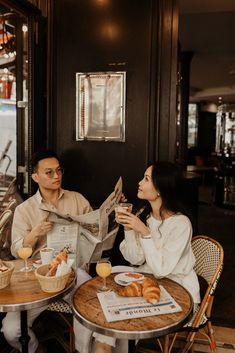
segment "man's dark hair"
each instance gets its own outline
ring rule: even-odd
[[[56,158],[59,162],[60,160],[57,154],[52,150],[45,149],[40,151],[39,151],[33,154],[33,155],[30,162],[32,172],[35,172],[37,169],[39,161],[48,158]]]

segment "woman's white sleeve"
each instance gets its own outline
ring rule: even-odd
[[[185,258],[185,266],[187,267],[191,265],[186,262],[191,259],[190,245],[191,241],[192,231],[191,225],[189,221],[186,222],[178,222],[169,232],[165,237],[154,242],[154,238],[145,239],[141,238],[140,240],[145,256],[147,265],[150,267],[153,273],[157,277],[164,277],[170,274],[174,273],[175,268],[181,259]],[[184,273],[184,269],[182,266],[182,274]]]
[[[120,243],[120,250],[125,259],[133,265],[140,265],[144,263],[145,261],[145,254],[143,250],[140,242],[139,235],[134,232],[136,231],[130,230],[129,231],[125,231],[125,236],[124,240]]]

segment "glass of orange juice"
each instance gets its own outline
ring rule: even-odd
[[[96,271],[99,276],[103,279],[103,285],[98,289],[101,291],[108,291],[109,289],[106,284],[106,278],[111,274],[112,270],[112,266],[110,261],[106,259],[102,259],[98,261],[97,262],[96,267]]]
[[[27,260],[32,254],[32,246],[28,244],[24,244],[21,248],[18,249],[18,256],[24,260],[25,264],[25,266],[19,270],[23,272],[28,272],[34,269],[28,265]]]

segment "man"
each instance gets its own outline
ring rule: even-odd
[[[53,228],[53,222],[48,220],[49,212],[40,208],[46,205],[47,209],[56,210],[64,214],[77,215],[86,213],[91,211],[92,209],[89,203],[80,193],[72,191],[65,190],[61,188],[63,170],[60,164],[59,159],[53,151],[44,150],[35,154],[31,160],[32,174],[32,179],[37,183],[39,188],[35,195],[26,200],[16,208],[13,221],[12,232],[12,240],[11,251],[13,256],[17,258],[19,249],[25,244],[30,244],[33,248],[33,252],[32,257],[37,257],[41,248],[46,247],[47,233]],[[3,320],[2,325],[2,330],[6,339],[10,345],[19,350],[21,349],[21,345],[19,341],[20,331],[20,316],[19,312],[9,312]],[[75,347],[81,353],[89,353],[89,344],[92,332],[81,325],[74,318],[75,340]],[[42,352],[42,348],[38,346],[38,341],[31,327],[36,317],[46,308],[45,306],[40,308],[34,309],[28,311],[28,332],[30,337],[29,346],[29,353],[37,353]],[[100,335],[100,340],[98,335],[96,342],[95,352],[112,352],[111,345],[114,345],[112,338]],[[91,277],[83,270],[79,268],[77,269],[78,286]]]

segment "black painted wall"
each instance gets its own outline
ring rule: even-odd
[[[51,12],[49,16],[49,22],[51,29],[49,55],[51,52],[51,60],[49,64],[51,73],[49,91],[49,99],[48,114],[50,119],[48,139],[62,157],[66,170],[63,184],[67,188],[80,191],[90,200],[92,204],[98,206],[112,190],[117,178],[122,175],[124,183],[124,191],[129,200],[134,200],[137,189],[137,185],[148,163],[153,159],[174,159],[175,129],[175,92],[177,41],[177,16],[173,10],[175,1],[141,0],[59,0],[51,2]],[[75,95],[75,72],[115,71],[126,71],[126,142],[109,142],[75,141],[76,112]]]

